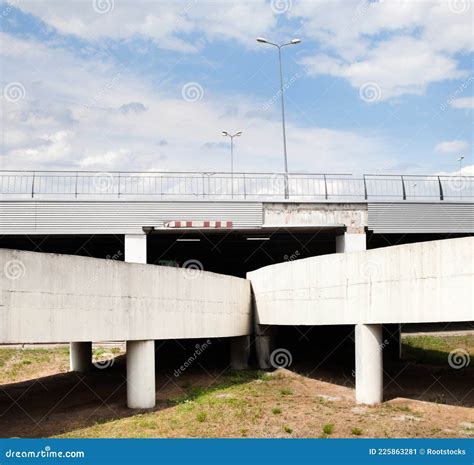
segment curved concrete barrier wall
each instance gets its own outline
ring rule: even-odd
[[[0,249],[0,342],[5,343],[165,339],[241,336],[251,333],[251,297],[249,280],[206,272],[192,272],[186,269],[126,263],[117,261],[71,256]]]
[[[272,265],[247,274],[247,278],[251,280],[255,297],[258,323],[272,325],[308,325],[400,323],[463,321],[474,321],[474,238],[461,238],[388,247],[360,252],[334,254]]]

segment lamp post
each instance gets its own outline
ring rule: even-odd
[[[464,158],[464,156],[460,156],[457,160],[459,163],[459,175],[461,178],[462,174],[462,162]]]
[[[281,104],[282,118],[283,139],[284,159],[284,167],[285,179],[284,183],[285,193],[285,199],[289,199],[288,172],[287,152],[286,135],[285,119],[284,98],[283,79],[282,62],[282,57],[281,50],[284,46],[300,44],[301,40],[296,38],[287,43],[281,44],[277,44],[270,41],[264,38],[260,37],[255,40],[262,43],[275,46],[278,50],[279,61],[280,81]]]
[[[234,134],[230,134],[230,133],[226,131],[222,131],[222,135],[230,138],[231,142],[230,144],[231,160],[231,191],[232,199],[234,196],[234,190],[233,173],[234,169],[233,168],[233,141],[234,137],[239,137],[242,135],[242,131],[238,131],[238,132]]]
[[[459,183],[460,199],[462,199],[462,188],[463,184],[462,177],[462,162],[464,158],[465,157],[461,155],[457,160],[459,163]]]

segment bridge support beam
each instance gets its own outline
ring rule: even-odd
[[[147,236],[144,234],[126,234],[124,242],[124,258],[126,262],[139,263],[146,264],[147,260]]]
[[[342,235],[336,236],[336,253],[360,251],[366,250],[366,236],[365,232],[363,228],[350,228]]]
[[[356,358],[355,362],[356,368],[356,402],[364,404],[373,404],[382,402],[383,398],[383,330],[382,324],[357,324],[355,327],[355,344]]]
[[[127,375],[127,404],[129,408],[138,409],[154,408],[155,404],[155,349],[153,340],[145,340],[143,341],[127,341],[126,345],[127,355],[126,353]]]
[[[92,362],[92,342],[70,342],[70,370],[73,371],[84,373],[88,372],[90,370]]]
[[[250,336],[232,337],[230,342],[231,356],[231,365],[232,369],[237,370],[243,370],[248,368],[248,363],[250,352]]]
[[[127,404],[129,408],[143,409],[155,407],[155,347],[154,340],[144,340],[142,341],[127,341],[126,345],[127,353]],[[147,236],[144,234],[129,234],[125,236],[124,254],[126,262],[147,264]]]

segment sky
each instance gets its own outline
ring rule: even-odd
[[[473,35],[474,4],[469,0],[341,0],[163,1],[91,0],[16,0],[0,4],[0,39],[1,131],[0,169],[34,170],[230,171],[230,140],[220,133],[242,131],[242,136],[234,139],[234,170],[249,172],[283,172],[283,155],[278,48],[255,41],[260,36],[282,45],[297,37],[302,43],[282,47],[288,162],[290,172],[311,173],[381,173],[406,174],[459,173],[458,157],[463,156],[463,174],[474,174],[473,139],[474,84]]]

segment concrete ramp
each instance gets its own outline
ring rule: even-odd
[[[366,251],[326,255],[268,266],[247,274],[255,295],[258,323],[265,325],[318,325],[365,324],[470,321],[474,320],[474,238],[461,238],[388,247]]]
[[[251,304],[250,281],[191,268],[176,268],[126,263],[117,261],[73,256],[0,249],[0,343],[66,342],[70,341],[139,340],[227,337],[249,335],[251,330]]]

